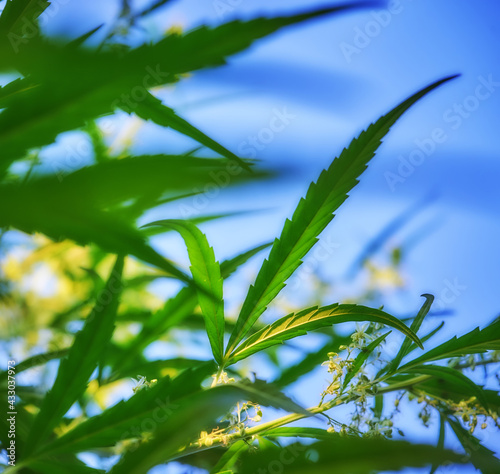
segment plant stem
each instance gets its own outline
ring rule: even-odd
[[[170,461],[198,452],[233,443],[239,440],[252,438],[253,436],[265,434],[266,431],[286,425],[304,418],[309,415],[301,414],[290,414],[282,417],[253,427],[246,430],[244,434],[236,433],[228,435],[224,444],[222,440],[216,441],[210,446],[200,446],[196,443],[192,443],[189,447],[179,452],[168,461]],[[315,406],[307,409],[310,415],[320,414],[342,404],[350,402],[357,398],[350,395],[346,394],[319,406]],[[379,388],[377,394],[387,393],[405,388],[409,388],[430,378],[430,375],[422,375],[405,381]],[[364,390],[372,387],[373,383],[362,387]]]

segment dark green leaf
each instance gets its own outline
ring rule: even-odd
[[[259,454],[254,456],[246,455],[242,456],[238,472],[242,474],[253,473],[268,469],[272,465],[286,466],[287,474],[328,474],[333,472],[355,474],[365,474],[376,471],[397,471],[407,467],[422,467],[432,463],[439,464],[461,462],[462,456],[455,453],[430,446],[409,443],[401,441],[391,441],[381,438],[368,438],[342,437],[332,434],[331,439],[305,445],[298,443],[291,444],[281,448],[260,450]]]
[[[143,444],[135,451],[127,453],[117,465],[111,470],[111,474],[142,474],[152,467],[163,462],[183,456],[182,449],[197,438],[202,430],[210,431],[209,426],[214,424],[217,418],[229,411],[236,402],[243,400],[249,400],[262,405],[271,405],[277,408],[283,408],[289,405],[290,401],[283,396],[276,397],[274,389],[269,389],[262,383],[258,382],[258,389],[245,382],[218,386],[198,393],[186,398],[181,405],[169,419],[167,423],[160,424],[154,433],[154,438]]]
[[[122,401],[98,415],[88,419],[61,437],[44,447],[39,456],[51,455],[68,452],[79,452],[94,448],[114,446],[119,441],[136,438],[141,438],[143,432],[154,430],[161,423],[167,423],[180,407],[180,400],[200,390],[200,384],[216,369],[212,363],[202,365],[192,370],[188,369],[173,380],[166,377],[150,388],[143,388],[126,401]]]
[[[483,406],[488,411],[488,403],[482,388],[475,383],[459,371],[448,367],[429,365],[421,365],[419,366],[413,366],[412,368],[405,370],[401,369],[400,372],[404,372],[414,374],[428,375],[444,381],[460,385],[468,394],[468,398],[475,397]]]
[[[440,413],[440,425],[438,441],[437,446],[440,449],[444,449],[445,437],[445,420],[444,416]],[[433,465],[431,469],[430,474],[434,474],[438,468],[440,466],[436,465]]]
[[[0,17],[0,35],[7,35],[6,39],[2,38],[2,41],[8,41],[11,45],[16,53],[19,51],[19,46],[28,41],[28,38],[22,38],[26,35],[32,35],[38,32],[37,18],[41,15],[50,4],[50,2],[45,0],[8,0]]]
[[[240,439],[231,445],[220,459],[219,461],[210,472],[210,474],[220,474],[224,472],[232,472],[226,469],[231,469],[234,464],[237,460],[240,455],[250,447],[249,443]]]
[[[131,108],[145,99],[149,88],[177,81],[179,74],[204,68],[222,65],[227,57],[247,49],[255,40],[267,36],[284,27],[329,14],[368,5],[368,2],[320,9],[309,13],[277,18],[259,18],[245,22],[236,21],[213,28],[201,27],[183,35],[170,34],[154,45],[147,44],[123,55],[115,52],[95,52],[55,45],[33,39],[23,45],[20,51],[13,52],[10,46],[0,44],[3,70],[15,68],[27,76],[27,84],[35,87],[16,97],[9,108],[0,113],[0,148],[2,152],[2,163],[0,171],[7,169],[13,161],[23,156],[28,149],[51,144],[59,133],[82,127],[86,121],[112,112],[117,108]]]
[[[500,471],[500,460],[495,456],[494,452],[482,445],[479,440],[475,437],[467,430],[463,428],[458,420],[451,416],[447,416],[446,420],[453,430],[457,438],[464,448],[470,458],[470,462],[483,474],[498,474]]]
[[[143,101],[136,103],[131,110],[137,115],[145,120],[150,120],[159,125],[171,128],[195,140],[201,144],[225,157],[234,161],[240,166],[250,172],[250,166],[233,153],[212,139],[175,113],[175,111],[162,103],[159,99],[148,93]],[[236,169],[230,174],[239,174],[238,169]]]
[[[425,297],[426,301],[425,301],[411,325],[410,328],[413,332],[417,334],[423,321],[425,317],[428,313],[434,300],[434,296],[427,294],[423,294],[422,297]],[[404,357],[408,354],[412,343],[413,342],[410,338],[406,337],[403,342],[396,356],[393,360],[389,367],[389,371],[396,371]]]
[[[426,362],[454,357],[465,356],[470,354],[481,353],[491,350],[500,350],[500,321],[497,321],[482,330],[478,328],[458,338],[454,337],[450,340],[427,352],[410,362],[402,366],[400,370],[404,370]]]

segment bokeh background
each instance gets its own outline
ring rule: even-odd
[[[461,76],[432,93],[408,112],[393,129],[360,182],[323,235],[317,251],[312,253],[268,316],[270,320],[303,299],[317,298],[326,303],[351,300],[362,295],[398,315],[411,315],[420,308],[422,292],[436,295],[436,316],[423,329],[431,330],[442,317],[447,323],[433,343],[487,324],[500,313],[500,257],[499,178],[500,64],[498,60],[500,3],[495,0],[476,2],[464,0],[394,0],[377,9],[368,8],[292,27],[257,43],[248,51],[231,58],[226,67],[198,72],[173,87],[157,91],[157,95],[197,127],[243,157],[260,159],[260,166],[276,171],[276,178],[218,192],[156,209],[142,218],[143,224],[159,218],[246,210],[244,214],[202,225],[220,261],[277,236],[308,186],[354,136],[403,99],[434,80],[457,73]],[[134,44],[157,38],[170,28],[189,29],[201,24],[294,12],[335,2],[295,0],[176,0],[132,28],[128,41]],[[105,22],[106,26],[88,42],[98,44],[115,23],[121,6],[119,1],[88,0],[84,3],[53,0],[51,19],[44,27],[46,34],[74,38]],[[186,138],[123,114],[100,121],[111,146],[118,149],[131,139],[137,152],[183,151],[196,146]],[[67,164],[67,151],[86,139],[76,132],[63,134],[43,155],[43,166],[84,166],[87,158],[83,152],[79,156],[82,162]],[[225,291],[227,311],[234,314],[262,259],[257,258],[229,283]],[[326,380],[326,370],[320,368],[290,390],[293,397],[306,406],[316,403]],[[159,250],[187,267],[187,257],[182,241],[175,236],[162,236],[153,241]],[[437,420],[428,429],[423,427],[416,417],[406,420],[410,440],[437,441]],[[500,436],[490,429],[477,434],[499,454]],[[176,291],[175,284],[162,280],[152,288],[161,299]],[[185,348],[190,356],[209,357],[208,345],[198,344]],[[150,348],[150,357],[167,357],[172,348],[161,344]],[[283,363],[289,365],[301,355],[293,348],[283,351]],[[262,359],[260,378],[273,378],[273,368]],[[312,336],[301,349],[313,350],[322,337]],[[41,274],[36,284],[46,291],[51,282]],[[134,0],[130,5],[137,10],[149,2]],[[475,472],[465,466],[453,472]],[[459,447],[449,435],[449,447]],[[175,472],[160,467],[153,472]],[[369,256],[369,264],[360,260],[363,255]],[[19,235],[8,236],[16,243]]]

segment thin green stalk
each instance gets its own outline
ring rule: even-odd
[[[246,429],[244,434],[236,433],[227,436],[225,445],[222,441],[216,441],[210,446],[200,446],[196,443],[192,443],[189,447],[179,452],[173,457],[168,460],[170,461],[195,453],[201,452],[210,449],[231,444],[239,440],[252,438],[253,436],[265,434],[266,431],[286,425],[304,418],[308,415],[302,414],[289,414],[277,419]],[[312,415],[321,414],[339,405],[352,401],[356,398],[349,394],[345,394],[319,406],[312,407],[306,410]],[[378,389],[377,394],[382,394],[400,390],[400,389],[407,388],[431,378],[429,375],[422,375],[400,383],[389,385]],[[371,383],[364,385],[361,389],[368,389],[375,384]]]

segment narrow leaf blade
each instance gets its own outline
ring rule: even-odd
[[[410,326],[411,330],[417,333],[425,317],[428,313],[434,300],[434,295],[424,294],[420,296],[427,298],[419,311],[417,315]],[[412,342],[410,338],[406,337],[401,346],[401,347],[389,368],[390,371],[395,371],[399,366],[402,360],[409,352]]]
[[[219,263],[215,257],[213,249],[209,244],[206,237],[196,226],[189,222],[178,220],[163,220],[148,224],[148,226],[162,226],[174,229],[183,237],[188,251],[193,279],[198,289],[198,299],[204,319],[207,333],[215,360],[221,365],[223,354],[223,349],[225,326],[223,292],[223,282]]]

